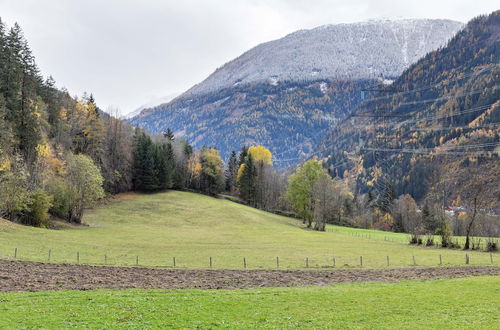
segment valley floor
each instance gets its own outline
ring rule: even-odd
[[[481,276],[456,279],[422,280],[402,281],[394,283],[342,283],[329,286],[313,287],[227,290],[119,290],[16,292],[0,293],[0,328],[121,328],[236,328],[240,329],[285,328],[390,329],[498,329],[500,310],[500,276]]]

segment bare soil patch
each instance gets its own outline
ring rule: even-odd
[[[114,195],[108,199],[109,201],[114,202],[124,201],[132,199],[137,197],[141,194],[134,192],[127,192],[125,193],[121,193]]]
[[[203,270],[142,268],[55,264],[19,261],[0,260],[0,292],[19,291],[35,291],[73,289],[79,290],[100,289],[124,289],[129,288],[152,289],[228,289],[274,287],[284,287],[318,285],[326,285],[343,282],[359,282],[378,281],[391,282],[405,280],[452,278],[486,275],[500,275],[500,267],[455,267],[427,268],[334,270],[314,270],[310,271],[296,270]]]

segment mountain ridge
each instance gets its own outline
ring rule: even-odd
[[[309,30],[301,30],[283,38],[256,46],[218,69],[203,81],[168,103],[144,110],[128,122],[158,134],[170,127],[177,136],[189,139],[196,147],[209,146],[218,148],[225,159],[231,151],[240,149],[242,145],[264,144],[275,154],[280,154],[280,159],[289,159],[310,154],[330,125],[363,100],[361,90],[379,82],[396,78],[408,65],[405,61],[419,58],[429,51],[444,45],[453,34],[462,27],[462,23],[445,20],[408,20],[392,22],[332,25]],[[291,161],[280,163],[283,168],[295,163]],[[406,60],[401,56],[403,51],[411,55]],[[353,42],[360,38],[364,35],[364,41]],[[395,38],[401,40],[400,44],[394,42]],[[356,30],[347,33],[351,27]],[[369,31],[362,30],[369,26]]]
[[[231,87],[237,84],[261,82],[275,78],[279,81],[297,81],[303,79],[307,81],[322,79],[342,78],[371,79],[380,77],[381,71],[369,72],[360,71],[351,76],[347,71],[328,71],[327,66],[317,62],[298,72],[300,74],[293,73],[287,76],[283,69],[263,53],[271,49],[272,58],[278,54],[277,62],[282,62],[284,53],[272,54],[276,46],[294,46],[294,56],[303,56],[296,66],[303,66],[314,57],[328,53],[329,49],[316,49],[312,52],[307,46],[316,45],[324,47],[329,45],[318,45],[317,41],[313,39],[319,35],[321,41],[342,42],[343,47],[348,47],[352,44],[358,45],[360,38],[363,43],[370,42],[369,37],[382,33],[393,33],[396,41],[403,42],[402,52],[404,65],[408,65],[414,62],[420,57],[429,51],[444,45],[450,38],[440,39],[442,38],[432,39],[432,34],[441,29],[448,31],[450,37],[463,27],[463,23],[444,19],[402,19],[398,20],[373,20],[356,23],[329,24],[310,29],[302,29],[289,34],[282,38],[262,43],[254,47],[218,68],[206,79],[187,90],[185,96],[200,94],[214,89]],[[262,72],[263,75],[245,77],[253,74],[248,70],[244,71],[226,83],[215,83],[212,80],[229,66],[238,65],[238,69],[248,67],[247,62],[239,63],[258,54],[261,59],[261,64],[270,64],[271,68],[267,68],[267,72]],[[418,51],[408,55],[404,48],[404,42],[407,41],[408,32],[413,33],[416,28],[420,34],[424,29],[430,29],[426,36],[430,46],[423,51]],[[394,70],[388,69],[385,75],[392,77],[398,76],[401,72],[401,63],[395,63],[399,66]],[[289,61],[285,65],[297,69]],[[333,62],[335,70],[339,70],[340,66]],[[201,86],[207,83],[211,83],[210,88]],[[260,72],[254,68],[249,68],[253,71]],[[352,53],[353,58],[356,59],[356,54]],[[404,40],[397,40],[401,36]],[[347,39],[341,38],[347,35]],[[307,53],[313,53],[310,57]],[[400,36],[396,34],[403,32]]]

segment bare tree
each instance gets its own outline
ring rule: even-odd
[[[352,197],[346,184],[341,181],[332,179],[329,174],[323,172],[316,181],[313,187],[312,195],[314,202],[314,218],[315,224],[314,229],[320,231],[324,231],[327,222],[336,218],[340,223],[345,211],[345,202],[347,199]]]
[[[401,226],[402,231],[412,234],[412,243],[418,243],[421,235],[423,234],[424,230],[423,222],[421,214],[418,211],[418,207],[416,203],[410,195],[406,194],[401,196],[394,201],[391,207],[391,213],[394,219],[395,225]]]
[[[467,160],[469,166],[462,166],[461,163],[456,163],[447,167],[447,171],[443,178],[454,187],[455,194],[460,197],[461,202],[461,206],[466,213],[465,233],[466,239],[463,249],[469,249],[471,244],[471,237],[474,233],[475,227],[480,227],[480,223],[487,219],[487,215],[493,214],[493,210],[499,206],[500,192],[500,186],[498,181],[500,176],[500,165],[495,160],[491,161],[480,161],[480,159]],[[474,180],[469,179],[473,176]]]

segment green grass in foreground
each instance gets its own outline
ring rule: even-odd
[[[51,249],[51,262],[63,262],[76,263],[76,256],[79,251],[80,263],[103,264],[106,256],[108,264],[121,265],[135,265],[139,255],[139,265],[171,267],[175,256],[177,268],[209,268],[209,257],[213,257],[213,268],[243,268],[243,258],[246,257],[248,268],[276,268],[276,256],[280,258],[280,268],[304,268],[306,257],[310,267],[332,267],[334,256],[338,267],[358,267],[362,255],[365,268],[386,268],[386,256],[390,256],[390,267],[407,267],[412,265],[414,255],[418,266],[437,266],[441,254],[444,265],[465,265],[465,251],[409,246],[404,239],[407,235],[331,226],[333,232],[316,232],[304,229],[299,220],[272,214],[229,201],[186,192],[170,191],[170,192],[146,195],[124,195],[120,201],[99,207],[87,213],[83,221],[90,226],[71,226],[65,229],[53,230],[23,226],[0,220],[0,258],[12,258],[16,247],[18,259],[38,261],[47,261]],[[469,252],[471,265],[491,265],[490,254],[482,252]],[[402,238],[402,242],[384,241],[385,236]],[[498,265],[500,259],[498,254],[493,254],[493,262]]]
[[[500,277],[479,277],[475,278],[423,281],[405,281],[397,283],[347,283],[326,287],[282,288],[243,290],[137,290],[59,291],[32,293],[0,293],[0,328],[68,328],[72,327],[111,328],[198,328],[341,328],[454,329],[498,329],[500,310]]]

